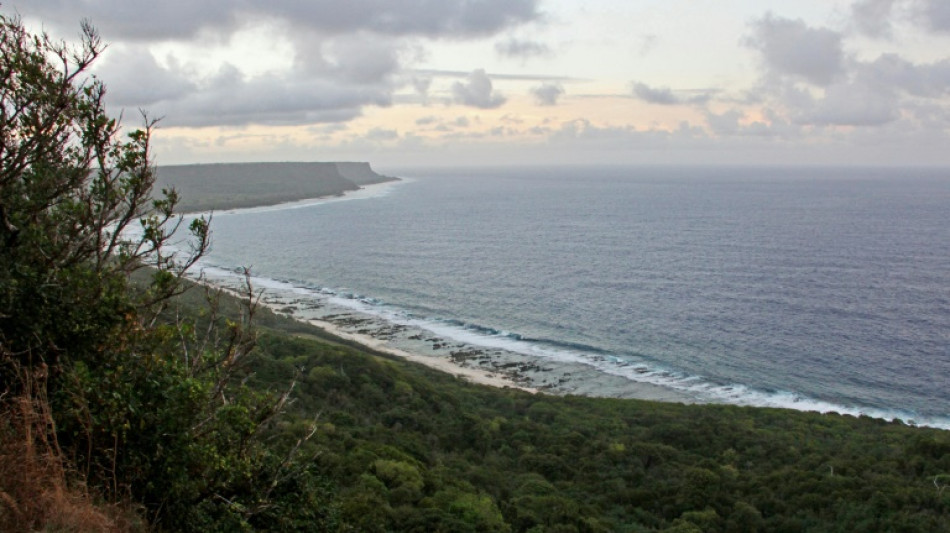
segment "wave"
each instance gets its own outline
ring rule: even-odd
[[[253,286],[273,294],[318,301],[332,308],[346,310],[391,324],[414,328],[443,339],[483,349],[493,349],[554,362],[591,368],[601,373],[622,378],[637,383],[644,383],[665,388],[687,395],[698,403],[715,403],[745,406],[779,408],[856,416],[866,416],[890,421],[900,420],[907,424],[950,430],[950,418],[925,416],[907,410],[843,404],[809,397],[795,391],[763,390],[737,383],[717,383],[705,377],[681,372],[639,356],[618,355],[594,346],[552,339],[535,338],[499,328],[448,318],[425,317],[369,296],[359,294],[348,289],[320,287],[294,281],[252,276]],[[213,283],[236,283],[244,279],[239,270],[202,263],[201,267],[204,278]]]

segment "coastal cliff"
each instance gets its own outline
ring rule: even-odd
[[[360,186],[375,184],[395,180],[396,178],[380,175],[373,170],[368,162],[336,162],[335,164],[339,173],[346,179]]]
[[[338,195],[357,190],[364,186],[398,179],[377,174],[367,162],[283,162],[279,163],[237,163],[160,166],[157,170],[156,191],[173,186],[179,194],[180,199],[178,212],[190,212],[270,205],[297,200]]]

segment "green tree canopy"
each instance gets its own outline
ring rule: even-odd
[[[12,385],[18,368],[47,365],[56,375],[64,362],[95,361],[99,352],[148,321],[177,288],[176,281],[208,247],[208,226],[201,218],[191,224],[192,247],[185,256],[165,252],[165,245],[181,224],[172,217],[177,198],[174,191],[165,191],[161,199],[153,199],[154,170],[148,155],[153,123],[146,119],[145,127],[120,138],[121,124],[105,113],[105,86],[88,71],[104,49],[99,36],[89,24],[83,23],[80,43],[73,47],[58,43],[45,34],[34,35],[25,30],[19,20],[0,16],[0,359],[0,373],[7,387]],[[132,298],[127,288],[128,276],[147,264],[157,268],[149,289]]]

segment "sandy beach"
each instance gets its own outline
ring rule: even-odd
[[[372,350],[385,353],[447,373],[451,374],[470,382],[500,388],[513,388],[537,394],[537,389],[520,384],[510,377],[499,373],[486,372],[481,369],[473,368],[459,365],[446,358],[421,355],[388,346],[385,342],[368,335],[347,332],[331,322],[314,319],[305,321],[337,337],[355,342]]]

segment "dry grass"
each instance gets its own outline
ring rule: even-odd
[[[0,394],[0,531],[91,532],[125,532],[145,529],[128,506],[97,504],[81,483],[71,482],[67,467],[56,440],[54,422],[45,393],[45,368],[27,376],[21,374],[21,387],[16,398],[3,398]]]

